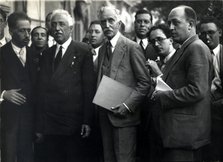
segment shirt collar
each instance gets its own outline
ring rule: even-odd
[[[1,44],[4,45],[7,43],[6,38],[4,36],[0,41]]]
[[[170,53],[170,54],[167,55],[163,61],[165,63],[173,56],[176,51],[174,48]]]
[[[17,47],[16,45],[12,43],[12,42],[11,40],[12,47],[14,51],[16,54],[17,55],[19,55],[19,53],[21,50],[22,49],[23,49],[25,53],[26,50],[26,47],[25,46],[21,48]]]
[[[65,41],[62,45],[57,43],[56,54],[58,53],[60,46],[62,46],[62,57],[70,44],[72,40],[70,36],[69,38],[66,42]],[[55,55],[55,57],[56,57],[56,56]]]
[[[216,55],[219,53],[220,53],[220,44],[218,44],[218,46],[212,50],[215,56]]]
[[[113,48],[115,47],[120,36],[121,35],[119,31],[118,31],[116,35],[110,40],[110,42]]]

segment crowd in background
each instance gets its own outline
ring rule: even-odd
[[[1,129],[0,136],[1,162],[110,162],[175,162],[184,161],[219,162],[223,161],[223,110],[223,87],[223,48],[220,42],[222,31],[222,24],[214,17],[202,17],[198,22],[196,12],[189,6],[181,5],[172,9],[168,15],[168,21],[153,25],[153,16],[147,9],[140,9],[135,13],[134,36],[130,38],[125,32],[125,26],[120,17],[120,11],[113,6],[104,6],[99,9],[98,19],[91,22],[82,42],[72,40],[72,33],[74,21],[68,11],[61,9],[56,9],[46,15],[45,26],[36,26],[31,30],[31,20],[25,12],[14,12],[8,15],[0,8],[0,64],[1,92],[0,101]],[[132,89],[128,95],[122,102],[107,109],[92,102],[104,75]],[[8,25],[11,40],[5,37],[4,32],[6,25]],[[109,100],[114,101],[111,97]]]

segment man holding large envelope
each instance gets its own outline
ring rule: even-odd
[[[123,100],[120,104],[112,105],[106,109],[99,109],[99,115],[101,128],[104,153],[104,162],[134,162],[136,155],[136,138],[137,126],[140,122],[140,107],[138,107],[145,95],[150,92],[150,78],[147,70],[145,66],[145,61],[146,61],[141,48],[138,44],[124,37],[119,31],[120,24],[121,24],[119,12],[117,9],[107,6],[101,8],[99,12],[99,17],[104,33],[108,40],[100,49],[99,53],[98,84],[100,83],[103,75],[107,76],[105,82],[110,83],[110,78],[120,83],[122,88],[130,90],[128,95]],[[112,92],[102,86],[102,93],[101,97],[105,97],[106,93]],[[98,98],[95,98],[94,103],[98,104]],[[113,98],[104,99],[105,103]],[[123,96],[118,93],[117,92],[117,96]],[[111,87],[117,84],[110,84]],[[106,83],[105,87],[109,85]]]

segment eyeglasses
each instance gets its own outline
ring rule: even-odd
[[[155,45],[156,42],[160,44],[165,40],[169,38],[156,37],[158,38],[152,39],[151,38],[150,43],[153,45]]]
[[[211,30],[209,31],[199,33],[199,36],[203,37],[207,35],[210,36],[214,35],[218,30],[215,31]]]

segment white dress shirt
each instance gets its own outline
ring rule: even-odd
[[[213,78],[212,83],[211,90],[214,91],[218,88],[217,87],[223,88],[221,86],[221,80],[219,75],[220,73],[220,51],[221,53],[220,48],[220,43],[216,48],[212,50],[213,52],[212,56],[213,60],[213,64],[215,75],[214,80]]]
[[[70,36],[69,39],[64,43],[62,45],[57,43],[56,47],[57,46],[56,48],[55,59],[57,54],[59,51],[61,45],[62,47],[62,57],[63,57],[66,51],[72,40]]]
[[[142,39],[142,45],[144,49],[145,50],[148,45],[148,38],[141,39],[137,37],[136,36],[136,41],[139,45]]]

